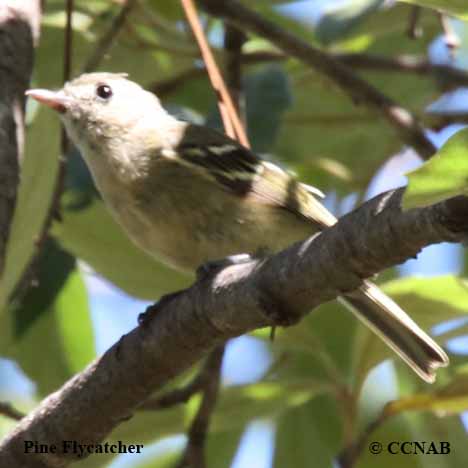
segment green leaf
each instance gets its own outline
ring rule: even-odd
[[[10,307],[7,321],[1,332],[1,354],[15,360],[23,370],[37,385],[39,394],[43,396],[55,390],[67,380],[86,366],[95,356],[93,331],[88,306],[86,288],[72,257],[57,246],[55,242],[49,241],[46,245],[38,267],[38,286],[30,289],[21,302]]]
[[[85,261],[95,270],[127,293],[136,297],[153,300],[168,292],[186,287],[190,284],[191,278],[180,274],[159,263],[133,244],[111,216],[101,200],[95,200],[84,209],[78,210],[64,210],[62,222],[53,224],[53,233],[64,247],[77,257]]]
[[[260,382],[243,386],[234,386],[223,389],[216,411],[213,417],[213,430],[230,430],[244,426],[255,419],[276,417],[288,409],[302,404],[329,389],[321,383],[309,378],[291,380],[287,382]]]
[[[291,407],[300,405],[324,391],[324,387],[311,379],[296,380],[284,383],[264,382],[249,385],[228,387],[222,389],[211,423],[210,430],[211,434],[220,434],[219,442],[226,446],[224,453],[228,452],[233,455],[234,449],[246,425],[256,419],[278,416]],[[132,419],[116,428],[112,434],[112,440],[135,441],[146,444],[154,440],[179,433],[184,432],[195,411],[193,402],[200,396],[196,395],[185,405],[180,405],[160,411],[141,411],[135,414]],[[210,456],[215,459],[221,455],[214,449]]]
[[[21,168],[21,176],[17,200],[6,253],[5,267],[0,284],[0,316],[4,310],[14,290],[31,258],[37,250],[36,244],[41,232],[50,207],[58,166],[58,122],[49,112],[40,111],[34,126],[27,133],[26,153]]]
[[[139,411],[128,421],[118,426],[112,433],[110,440],[115,441],[121,440],[125,443],[141,443],[146,445],[156,440],[182,432],[186,429],[185,424],[185,408],[182,404],[171,408],[158,411]]]
[[[278,330],[276,338],[271,350],[277,363],[272,365],[275,369],[275,375],[279,382],[287,382],[293,379],[313,378],[325,385],[334,386],[338,382],[343,383],[351,379],[352,363],[352,348],[358,323],[354,316],[339,303],[335,301],[323,305],[308,315],[298,325]],[[340,327],[336,328],[336,323],[341,323]]]
[[[382,289],[390,296],[424,329],[429,330],[432,326],[457,317],[466,315],[468,311],[468,290],[459,278],[449,275],[440,277],[424,278],[417,278],[411,277],[398,279],[382,285]],[[356,381],[356,388],[360,388],[370,370],[380,362],[389,357],[395,357],[394,353],[373,333],[362,325],[356,340],[354,354],[355,361],[354,370]]]
[[[266,153],[272,150],[285,112],[292,105],[292,98],[288,78],[282,67],[275,65],[263,66],[260,71],[248,74],[244,80],[247,125],[248,129],[248,136],[253,150],[260,153]],[[206,125],[222,130],[222,122],[217,104],[212,102],[212,109],[206,121]]]
[[[399,1],[437,10],[443,11],[464,20],[468,20],[468,6],[466,0],[399,0]]]
[[[246,111],[247,117],[249,138],[253,149],[258,152],[265,152],[270,151],[275,140],[281,123],[283,114],[290,106],[292,102],[292,98],[289,85],[288,78],[283,69],[278,66],[269,66],[264,68],[260,72],[248,75],[245,81]]]
[[[174,450],[170,450],[163,453],[163,454],[152,457],[145,457],[144,462],[138,462],[132,463],[132,468],[172,468],[176,466],[182,455],[181,451]]]
[[[408,174],[409,180],[409,184],[403,196],[403,209],[409,209],[414,207],[430,205],[451,197],[468,193],[468,128],[460,131],[450,138],[437,153],[437,154],[422,166],[416,170]]]
[[[207,454],[207,467],[226,468],[230,468],[237,451],[243,433],[245,428],[242,426],[233,430],[212,432],[208,434],[206,450]]]
[[[415,468],[416,459],[420,460],[419,466],[426,468],[452,468],[466,466],[468,462],[468,453],[461,449],[466,443],[466,431],[461,420],[458,416],[446,417],[439,417],[430,412],[404,412],[391,418],[386,419],[377,430],[373,432],[367,443],[378,441],[384,446],[381,454],[377,455],[370,453],[366,445],[357,464],[360,468],[375,468],[377,459],[379,468],[392,468],[396,466],[403,468]],[[367,388],[373,392],[362,394],[359,409],[361,423],[360,428],[368,426],[383,411],[383,404],[375,405],[376,400],[382,402],[382,385],[387,386],[395,392],[406,395],[419,392],[431,391],[435,388],[417,380],[401,366],[395,370],[398,377],[398,389],[393,384],[393,378],[382,380],[382,373],[379,379],[373,379],[375,384]],[[395,455],[388,452],[387,448],[389,443],[396,441],[401,443],[405,441],[446,441],[450,442],[452,452],[443,456],[435,457],[429,455],[417,457],[401,454]],[[443,437],[442,433],[449,436]]]
[[[277,419],[277,426],[275,442],[274,468],[320,467],[331,467],[335,456],[338,450],[342,430],[340,416],[337,412],[336,396],[322,395],[302,405],[290,408]]]
[[[394,131],[382,117],[360,105],[353,103],[348,96],[322,75],[295,61],[291,60],[286,63],[293,96],[293,105],[284,118],[274,152],[294,169],[304,181],[316,186],[325,191],[330,190],[340,193],[364,190],[380,166],[392,155],[401,150],[403,144]],[[424,40],[411,40],[406,32],[411,5],[398,4],[389,8],[381,8],[362,20],[348,35],[344,41],[333,43],[330,53],[361,52],[367,54],[387,57],[402,54],[426,56],[428,44],[441,32],[436,15],[429,11],[422,15],[419,24],[424,32]],[[388,70],[356,68],[352,70],[416,114],[420,113],[438,95],[439,83],[430,75],[423,77],[415,74],[392,72]]]

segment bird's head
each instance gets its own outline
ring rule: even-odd
[[[87,148],[94,149],[98,147],[105,151],[106,148],[133,142],[154,130],[157,131],[156,125],[167,115],[161,106],[157,97],[126,78],[125,74],[103,73],[92,73],[82,75],[66,84],[61,90],[53,91],[42,89],[33,89],[26,91],[27,95],[58,112],[66,128],[68,134],[75,144],[85,153]]]

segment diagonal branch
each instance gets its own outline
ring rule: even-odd
[[[468,71],[453,66],[437,64],[431,62],[427,58],[409,55],[399,55],[392,57],[360,53],[349,53],[347,54],[333,54],[334,58],[344,64],[354,68],[363,69],[409,73],[420,75],[432,75],[440,80],[449,84],[453,87],[458,86],[468,86]]]
[[[90,72],[96,69],[112,46],[122,28],[124,26],[128,16],[137,3],[136,0],[125,0],[119,13],[113,20],[109,28],[98,41],[93,52],[82,68],[82,73]]]
[[[224,268],[212,278],[201,280],[169,302],[146,327],[138,327],[126,335],[102,356],[47,398],[0,443],[0,466],[44,467],[64,467],[76,460],[76,454],[58,452],[52,455],[24,454],[24,440],[39,440],[44,444],[56,444],[59,448],[64,439],[90,444],[100,443],[117,426],[132,415],[150,395],[206,355],[210,350],[231,338],[268,325],[294,323],[318,305],[359,286],[362,280],[416,255],[424,246],[445,241],[456,242],[465,240],[468,229],[468,198],[456,197],[432,206],[402,212],[400,206],[403,188],[383,194],[369,201],[317,236],[296,244],[270,258]]]
[[[369,423],[350,445],[346,447],[339,453],[336,461],[339,468],[353,468],[361,455],[369,438],[380,426],[386,422],[390,415],[384,409],[376,418]]]
[[[178,404],[185,403],[193,396],[205,387],[211,379],[213,371],[216,367],[213,363],[213,359],[217,362],[217,350],[214,350],[207,359],[204,365],[198,374],[184,387],[173,390],[149,400],[145,401],[139,408],[143,410],[158,410],[172,407]]]
[[[221,115],[226,134],[232,138],[237,140],[246,147],[250,147],[245,131],[237,113],[235,105],[228,89],[217,66],[200,22],[198,16],[193,0],[181,0],[186,15],[199,46],[203,60],[208,71],[209,77],[213,88],[217,94],[219,110]]]
[[[223,344],[210,353],[206,366],[206,372],[209,377],[205,384],[201,403],[188,433],[188,442],[183,456],[178,466],[181,468],[187,467],[194,468],[203,468],[206,466],[205,457],[205,442],[212,414],[215,408],[220,386],[221,371],[221,367],[225,349]]]
[[[330,79],[355,102],[366,106],[382,116],[396,131],[402,141],[406,144],[414,148],[423,159],[429,159],[436,151],[434,146],[426,136],[422,127],[414,115],[354,73],[347,67],[336,60],[330,55],[314,47],[287,31],[264,18],[255,12],[245,7],[236,0],[200,0],[199,3],[210,13],[233,23],[242,29],[247,30],[267,39],[287,54],[300,60],[325,75]]]
[[[0,415],[16,420],[21,420],[25,415],[12,406],[10,403],[0,401]]]
[[[196,79],[206,74],[206,70],[205,67],[195,66],[181,71],[168,78],[151,83],[144,88],[149,89],[159,97],[163,97],[175,92],[181,87],[191,80]],[[285,61],[287,57],[281,53],[266,51],[259,51],[257,52],[243,53],[240,57],[241,65],[245,65],[249,66],[264,63],[276,62],[281,61]]]

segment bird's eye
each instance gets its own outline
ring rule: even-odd
[[[96,88],[96,92],[97,96],[101,98],[106,100],[110,98],[111,97],[113,93],[111,87],[107,85],[103,84],[105,85],[100,85]]]

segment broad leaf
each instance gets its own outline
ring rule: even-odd
[[[40,237],[50,206],[55,185],[55,179],[58,167],[58,123],[50,112],[40,110],[34,126],[29,129],[27,133],[26,153],[21,168],[21,181],[7,248],[5,267],[0,284],[0,316],[4,309],[31,258],[37,251],[36,242]],[[45,133],[49,138],[44,138]]]
[[[38,286],[30,290],[20,303],[10,307],[7,321],[2,330],[1,351],[4,356],[14,359],[28,376],[36,383],[40,395],[46,395],[57,388],[76,373],[84,368],[95,356],[94,340],[85,287],[84,283],[72,257],[61,249],[53,242],[48,242],[38,267]]]
[[[249,74],[246,78],[245,83],[247,108],[246,110],[249,136],[252,148],[260,153],[270,151],[277,136],[284,112],[291,106],[292,100],[288,79],[283,69],[277,66],[270,66],[255,74]]]
[[[302,405],[291,408],[276,419],[277,425],[273,468],[322,467],[331,467],[334,458],[339,448],[342,430],[342,422],[337,411],[335,396],[319,396],[319,397]]]
[[[425,206],[430,205],[451,197],[468,193],[468,128],[458,132],[447,141],[435,156],[418,169],[408,174],[409,184],[403,196],[403,207],[407,209],[420,206]]]

